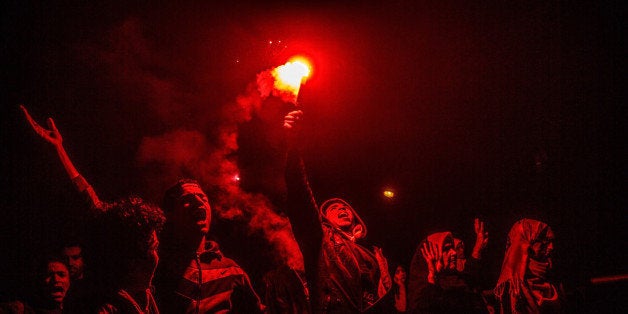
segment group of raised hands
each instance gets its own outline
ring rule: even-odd
[[[59,154],[69,176],[73,178],[79,175],[78,171],[74,167],[69,159],[62,145],[63,139],[52,118],[47,119],[48,130],[35,121],[24,106],[20,104],[20,109],[35,132],[42,138],[54,146]],[[425,241],[420,248],[421,253],[428,266],[428,281],[433,282],[435,277],[442,272],[445,267],[447,257],[447,252],[443,252],[443,249],[433,243]],[[477,218],[474,221],[474,229],[476,236],[476,240],[472,252],[472,257],[476,259],[480,259],[482,250],[486,247],[489,239],[488,233],[485,229],[484,222]],[[283,128],[288,131],[288,137],[294,137],[300,129],[304,114],[302,110],[295,110],[288,113],[284,118]],[[387,264],[381,253],[381,249],[376,249],[375,251],[378,262],[383,266]],[[390,287],[392,281],[389,275],[384,280],[384,286]],[[400,281],[402,278],[395,278],[395,281]]]

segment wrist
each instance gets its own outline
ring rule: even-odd
[[[482,247],[480,246],[475,246],[473,250],[471,256],[476,259],[480,259],[481,257]]]
[[[435,273],[431,272],[430,271],[427,277],[427,281],[432,284],[435,284],[437,277]]]

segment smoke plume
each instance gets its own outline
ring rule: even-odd
[[[101,52],[99,62],[103,63],[120,89],[133,89],[132,100],[145,106],[167,126],[167,130],[142,138],[137,151],[136,161],[145,172],[150,189],[163,191],[178,179],[184,177],[193,177],[201,183],[210,197],[213,209],[220,218],[247,222],[250,233],[261,233],[286,264],[297,269],[303,269],[301,254],[293,235],[289,221],[285,216],[278,214],[270,200],[263,194],[246,192],[240,187],[238,160],[238,126],[252,119],[262,108],[267,97],[278,94],[273,92],[273,79],[268,70],[262,72],[233,100],[225,104],[207,105],[213,100],[191,95],[188,88],[182,88],[183,82],[163,74],[185,70],[169,68],[168,59],[159,54],[159,50],[151,47],[151,42],[143,35],[141,23],[137,20],[128,20],[113,31],[106,52]],[[187,116],[171,112],[174,110],[196,113]],[[210,117],[210,121],[202,121],[204,117]],[[114,73],[122,73],[122,79]]]

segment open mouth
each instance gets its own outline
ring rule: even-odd
[[[205,221],[207,217],[206,212],[203,208],[199,208],[193,212],[192,217],[197,221]]]
[[[348,213],[344,212],[340,212],[342,213],[339,213],[337,217],[341,219],[343,218],[347,218],[349,217]]]
[[[63,297],[65,294],[65,289],[61,286],[53,286],[50,291],[50,295],[54,297]]]

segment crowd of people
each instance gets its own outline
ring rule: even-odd
[[[82,239],[69,241],[55,253],[44,257],[38,269],[35,293],[32,297],[0,303],[0,313],[336,313],[559,313],[564,311],[565,293],[555,275],[552,259],[554,236],[552,229],[543,222],[526,218],[516,221],[507,236],[507,244],[499,278],[492,289],[484,289],[479,283],[483,275],[482,256],[489,240],[489,233],[480,219],[474,220],[475,242],[468,258],[462,240],[455,237],[456,231],[446,230],[429,235],[417,245],[410,266],[389,263],[381,248],[364,245],[368,228],[356,209],[343,199],[333,198],[319,204],[311,190],[299,146],[304,114],[301,110],[289,112],[284,118],[283,125],[288,145],[285,176],[287,192],[286,211],[303,257],[303,269],[295,269],[284,265],[263,276],[262,291],[257,292],[245,270],[221,252],[219,244],[209,238],[212,215],[211,202],[200,183],[190,178],[181,179],[165,192],[161,205],[152,204],[133,194],[111,202],[102,201],[89,183],[74,166],[63,146],[63,139],[51,118],[47,122],[48,128],[40,126],[22,106],[23,114],[39,137],[52,145],[77,192],[86,203],[85,214],[89,232]]]

